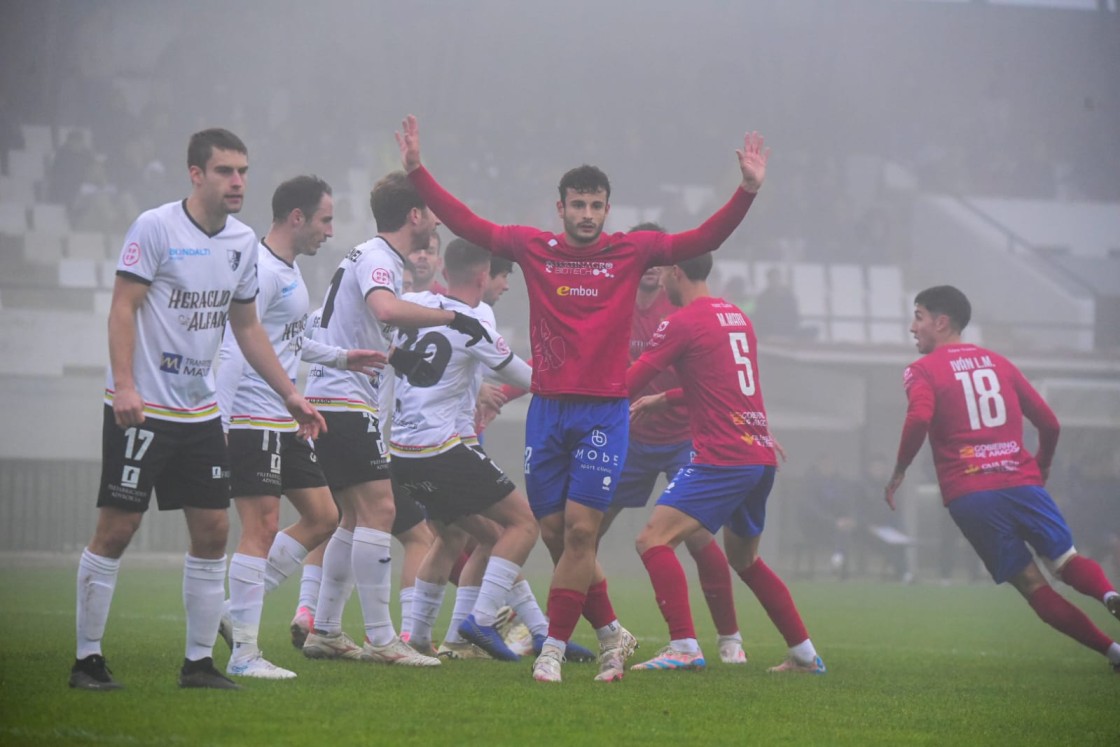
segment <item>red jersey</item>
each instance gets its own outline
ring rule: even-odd
[[[679,375],[690,419],[696,463],[723,466],[776,465],[773,440],[769,432],[758,372],[756,336],[752,324],[743,311],[722,299],[701,297],[667,317],[653,336],[649,346],[628,373],[627,382],[632,391],[640,391],[657,373],[673,365]]]
[[[909,404],[898,453],[898,465],[908,467],[928,434],[944,504],[971,492],[1044,484],[1040,469],[1049,469],[1060,428],[1055,414],[1012,362],[992,351],[970,344],[956,343],[940,346],[908,367],[903,376]],[[1023,415],[1039,429],[1039,450],[1037,460],[1023,445]]]
[[[741,221],[755,196],[738,188],[729,202],[697,229],[679,234],[648,232],[602,234],[592,246],[569,247],[564,235],[521,226],[500,226],[481,219],[443,189],[422,166],[408,174],[425,202],[454,234],[520,264],[527,288],[530,307],[530,338],[533,361],[532,392],[546,396],[575,395],[618,398],[626,397],[627,335],[631,326],[637,290],[641,276],[648,267],[673,264],[718,248]]]
[[[670,444],[685,441],[690,438],[688,411],[683,405],[675,405],[663,411],[653,413],[631,424],[630,431],[631,440],[651,444]],[[631,362],[637,360],[648,345],[664,318],[677,311],[662,289],[646,309],[635,306],[630,339],[629,358]],[[642,389],[636,396],[645,396],[676,388],[680,386],[675,370],[670,367],[660,372],[649,385]]]

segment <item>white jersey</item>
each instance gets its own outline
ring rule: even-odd
[[[428,456],[445,452],[461,442],[459,431],[466,400],[472,391],[477,395],[476,381],[480,381],[482,366],[492,369],[500,369],[508,365],[515,357],[492,323],[493,315],[482,312],[450,297],[426,292],[408,295],[408,300],[423,306],[447,309],[478,318],[492,336],[492,343],[483,339],[468,348],[469,336],[445,326],[399,331],[396,340],[396,346],[423,353],[435,369],[438,379],[429,386],[425,381],[421,385],[399,374],[396,379],[396,405],[393,417],[390,446],[391,455],[402,457]]]
[[[280,363],[294,384],[297,379],[300,357],[325,361],[327,365],[338,365],[339,349],[322,345],[305,338],[309,301],[307,288],[297,265],[288,263],[275,255],[263,240],[258,245],[258,262],[257,271],[259,290],[256,304],[258,315]],[[247,362],[228,324],[226,334],[219,355],[220,363],[217,374],[218,399],[224,428],[243,429],[249,428],[293,432],[299,427],[288,412],[281,398]]]
[[[475,378],[464,400],[463,407],[460,413],[457,426],[460,437],[469,445],[478,443],[477,432],[475,424],[475,417],[479,392],[484,379],[485,373],[482,367],[477,367]],[[496,329],[496,319],[492,306],[482,301],[475,310],[478,317],[488,329]]]
[[[258,292],[256,239],[251,229],[230,215],[217,235],[209,235],[190,218],[184,201],[169,203],[142,213],[128,230],[117,266],[117,274],[150,286],[136,314],[136,333],[133,354],[133,375],[137,391],[144,400],[144,415],[158,419],[177,421],[204,421],[219,417],[213,363],[221,342],[231,302],[252,303]],[[115,388],[111,364],[106,377],[105,402],[111,405]]]
[[[384,352],[388,351],[394,328],[380,323],[366,304],[367,295],[377,289],[384,289],[401,296],[404,259],[390,244],[380,237],[375,237],[351,250],[341,262],[332,279],[325,296],[320,323],[314,334],[314,339],[325,344],[345,349],[366,349]],[[305,395],[310,402],[322,411],[364,411],[376,414],[378,405],[377,379],[364,373],[339,370],[317,363],[309,369]]]

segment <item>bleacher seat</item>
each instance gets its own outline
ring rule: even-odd
[[[26,207],[22,204],[6,202],[0,202],[0,233],[19,236],[24,234],[28,229],[28,220]]]
[[[27,152],[36,153],[44,157],[50,155],[54,150],[54,144],[52,140],[51,129],[49,125],[21,125],[24,142],[24,148]]]
[[[907,331],[909,324],[909,309],[903,287],[902,271],[899,267],[891,265],[872,265],[867,268],[868,292],[867,301],[869,317],[869,341],[873,343],[891,344],[907,342]]]
[[[31,226],[36,232],[61,236],[69,235],[70,231],[69,221],[65,205],[50,203],[34,203],[31,208]]]
[[[830,338],[832,342],[865,343],[867,339],[865,293],[863,267],[855,264],[831,264],[828,269],[829,286],[828,301],[830,320]]]
[[[803,325],[815,327],[818,331],[819,339],[828,340],[828,331],[826,327],[828,314],[825,268],[822,264],[798,262],[792,265],[791,288],[797,299]]]
[[[58,270],[58,280],[60,288],[97,288],[99,284],[97,262],[92,259],[84,259],[64,258],[59,261]]]
[[[23,254],[26,261],[32,264],[47,265],[55,265],[62,259],[65,237],[60,234],[46,233],[39,231],[27,231],[25,235],[24,249]]]
[[[31,204],[35,197],[35,189],[34,182],[28,180],[15,178],[8,176],[0,176],[0,202],[17,204],[23,206]]]
[[[70,258],[90,260],[102,260],[106,258],[106,238],[103,234],[96,232],[75,232],[68,235],[66,256]]]
[[[118,261],[116,258],[103,260],[97,263],[99,284],[100,288],[111,290],[115,284],[116,269]]]
[[[23,150],[12,150],[8,152],[9,166],[8,175],[14,179],[32,183],[44,180],[46,166],[44,154]]]

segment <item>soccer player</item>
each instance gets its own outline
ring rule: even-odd
[[[308,552],[327,540],[338,524],[338,512],[310,443],[296,438],[296,426],[278,397],[255,371],[249,370],[232,334],[225,337],[219,356],[218,395],[226,427],[231,469],[231,490],[241,523],[241,534],[229,568],[229,616],[232,651],[226,673],[268,679],[288,679],[296,675],[264,659],[257,645],[264,595],[299,569]],[[291,380],[297,379],[299,360],[371,374],[386,361],[382,352],[333,348],[304,337],[308,313],[308,292],[296,261],[301,255],[314,256],[324,241],[332,235],[333,203],[330,185],[315,176],[298,176],[279,185],[272,198],[273,223],[257,249],[258,313],[277,356]],[[301,514],[298,522],[278,533],[280,493],[285,494]]]
[[[418,572],[412,607],[413,621],[411,645],[421,651],[431,650],[431,625],[439,609],[449,572],[459,554],[458,536],[445,536],[445,526],[456,524],[492,550],[473,610],[460,625],[459,634],[495,658],[514,661],[520,657],[508,649],[495,627],[496,614],[520,575],[520,570],[539,534],[526,497],[484,453],[464,445],[460,436],[462,421],[469,420],[473,429],[474,393],[481,379],[480,365],[502,373],[514,384],[528,387],[532,370],[511,352],[495,329],[492,342],[474,344],[469,336],[434,327],[398,331],[394,365],[397,371],[396,400],[390,445],[393,473],[399,484],[426,507],[429,517],[444,542],[445,552],[429,552]],[[421,305],[483,315],[477,311],[489,281],[490,253],[460,239],[448,247],[446,258],[447,296],[431,293],[413,294],[410,298]]]
[[[390,479],[389,456],[380,432],[378,381],[362,373],[314,365],[309,372],[306,395],[321,408],[331,429],[316,443],[316,451],[341,510],[341,523],[326,546],[314,629],[304,641],[303,653],[310,658],[347,658],[409,666],[438,666],[439,660],[418,653],[398,638],[389,611],[391,567],[390,532],[405,540],[403,533],[423,527],[423,515],[416,503],[403,496],[395,501]],[[395,171],[378,181],[371,193],[370,203],[379,234],[351,250],[341,262],[328,287],[316,339],[339,348],[387,351],[394,328],[400,325],[415,327],[451,326],[476,342],[490,337],[479,321],[455,311],[424,307],[400,299],[404,253],[417,246],[427,246],[438,221],[404,173]],[[366,641],[360,648],[341,631],[341,614],[352,584],[356,585],[365,623]]]
[[[637,643],[618,623],[609,598],[605,577],[596,559],[599,526],[612,498],[627,448],[629,419],[625,379],[627,341],[638,282],[647,267],[670,264],[717,248],[741,222],[763,181],[768,154],[758,133],[749,133],[737,154],[743,181],[726,205],[697,229],[679,234],[648,232],[603,234],[603,228],[609,209],[610,185],[605,173],[589,165],[570,170],[560,180],[557,212],[565,227],[562,235],[522,226],[499,226],[481,219],[439,185],[421,163],[417,121],[409,115],[397,136],[405,170],[424,198],[454,233],[521,265],[529,291],[534,394],[526,426],[526,485],[531,505],[555,565],[548,603],[549,639],[533,668],[537,681],[559,681],[563,651],[582,612],[592,624],[600,641],[599,682],[622,679],[625,660]]]
[[[672,304],[683,308],[664,319],[644,352],[626,374],[627,387],[635,395],[670,365],[676,369],[682,388],[636,399],[631,408],[636,417],[679,401],[687,405],[695,452],[692,462],[677,473],[660,498],[635,544],[653,584],[658,604],[670,628],[670,644],[651,659],[631,669],[703,669],[706,662],[697,642],[689,605],[687,582],[673,548],[702,527],[713,534],[724,526],[724,545],[729,564],[750,588],[790,647],[786,661],[768,671],[821,673],[825,671],[785,584],[759,557],[758,551],[765,518],[765,509],[776,471],[775,442],[769,430],[758,371],[756,338],[753,326],[741,309],[722,299],[710,297],[706,280],[713,266],[710,253],[676,263],[662,271],[661,281]]]
[[[1032,556],[1029,545],[1055,575],[1081,593],[1100,601],[1120,620],[1120,597],[1097,562],[1076,552],[1069,527],[1045,487],[1061,428],[1055,414],[1012,362],[993,351],[961,341],[961,333],[971,319],[971,305],[964,293],[952,286],[934,286],[916,294],[911,331],[921,357],[903,372],[908,406],[894,471],[885,489],[885,501],[894,510],[897,492],[911,463],[928,435],[943,500],[952,518],[979,555],[997,585],[1009,580],[1043,621],[1082,644],[1106,656],[1115,671],[1120,672],[1120,645],[1095,626],[1088,617],[1051,587]],[[1037,428],[1040,437],[1036,456],[1023,446],[1024,416]]]
[[[631,424],[629,447],[614,498],[600,527],[600,541],[614,520],[624,508],[645,508],[660,473],[670,480],[692,459],[692,443],[687,410],[682,406],[673,406],[639,419]],[[720,656],[723,663],[738,664],[747,663],[736,614],[729,567],[726,556],[713,535],[702,527],[685,539],[685,545],[695,561],[704,595],[717,630]],[[661,268],[650,268],[643,274],[639,283],[631,332],[629,354],[632,363],[645,349],[664,318],[675,310],[660,284]],[[666,368],[638,395],[650,395],[678,387],[679,383],[673,368]],[[665,231],[657,223],[644,223],[633,227],[632,231]]]
[[[71,687],[104,691],[119,687],[106,665],[101,646],[122,555],[140,524],[155,488],[160,510],[183,509],[190,538],[190,549],[185,559],[183,589],[187,635],[185,659],[179,675],[179,686],[228,689],[239,687],[215,669],[211,656],[224,601],[225,551],[228,532],[229,481],[227,453],[216,400],[213,364],[227,320],[247,360],[282,400],[287,411],[299,424],[300,437],[315,437],[324,426],[323,418],[298,392],[278,359],[256,313],[257,243],[252,231],[232,216],[242,208],[248,165],[247,148],[237,136],[221,128],[196,132],[189,141],[187,160],[193,190],[187,198],[142,213],[127,233],[119,260],[109,316],[109,354],[103,426],[103,463],[96,530],[80,561],[77,582],[77,658],[68,680]]]
[[[443,260],[440,255],[442,243],[438,230],[432,232],[428,245],[414,248],[406,254],[406,258],[412,270],[413,281],[412,287],[405,292],[424,292],[429,291],[433,293],[445,294],[447,289],[439,282],[438,278],[443,267]]]

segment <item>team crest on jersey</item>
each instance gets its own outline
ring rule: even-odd
[[[161,355],[160,370],[163,372],[176,374],[180,373],[183,361],[183,356],[179,354],[164,352]]]
[[[236,271],[240,264],[242,255],[241,251],[231,249],[227,249],[227,256],[231,270]]]
[[[371,277],[374,283],[384,286],[391,286],[392,280],[392,275],[388,270],[379,267],[374,269],[372,272]]]
[[[123,264],[130,267],[135,265],[139,262],[141,254],[141,249],[138,243],[132,242],[125,247],[122,257]]]

